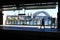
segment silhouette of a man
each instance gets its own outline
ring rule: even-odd
[[[45,29],[44,21],[44,18],[43,17],[41,27],[44,26]]]

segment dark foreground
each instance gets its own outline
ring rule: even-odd
[[[34,39],[39,40],[37,39],[45,40],[45,39],[47,40],[58,39],[56,40],[60,39],[60,30],[58,29],[48,29],[50,28],[43,29],[31,28],[25,28],[19,27],[21,28],[13,27],[6,27],[5,29],[1,29],[4,27],[1,27],[0,32],[0,39],[3,39],[1,40],[6,39],[21,39],[22,40],[22,39],[26,40],[27,39],[31,39],[36,40]],[[13,30],[12,31],[12,29],[13,29]]]

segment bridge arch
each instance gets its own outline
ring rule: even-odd
[[[33,19],[34,18],[38,15],[42,13],[46,15],[47,17],[51,17],[50,16],[47,12],[43,11],[37,11],[39,12],[35,12],[33,15]]]

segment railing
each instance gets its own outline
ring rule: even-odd
[[[7,20],[6,23],[6,25],[28,25],[39,26],[42,24],[41,21],[42,20]],[[51,20],[49,24],[49,20],[46,25],[46,23],[43,25],[48,26],[57,26],[57,22],[56,20],[54,24],[52,20]]]

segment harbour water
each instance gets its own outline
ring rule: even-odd
[[[18,27],[8,26],[10,27],[5,27],[2,29],[7,30],[12,30],[23,31],[30,31],[41,32],[58,32],[58,29],[56,28],[51,28],[53,29],[49,28],[44,28],[46,29],[42,28],[38,28],[28,27]]]

